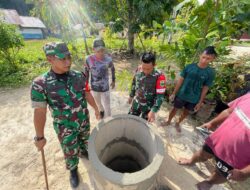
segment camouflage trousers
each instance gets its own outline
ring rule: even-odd
[[[130,109],[128,114],[135,115],[141,117],[146,120],[148,120],[148,114],[150,111],[153,104],[154,103],[148,102],[144,104],[145,103],[141,103],[136,99],[134,99],[132,103],[132,105]]]
[[[90,126],[89,121],[87,118],[82,124],[78,124],[78,126],[76,127],[70,127],[65,125],[59,124],[55,124],[54,122],[54,128],[57,134],[62,150],[63,151],[67,169],[72,170],[76,168],[79,162],[79,155],[81,155],[81,153],[86,153],[87,149],[89,136],[90,132]]]

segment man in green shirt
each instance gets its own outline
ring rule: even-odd
[[[174,101],[174,106],[170,113],[167,121],[163,122],[163,125],[169,125],[173,117],[175,116],[178,109],[182,109],[184,107],[183,111],[179,119],[175,125],[177,132],[181,132],[180,124],[186,117],[190,111],[198,111],[200,108],[208,91],[212,84],[215,76],[214,70],[207,65],[211,62],[216,58],[217,54],[213,46],[208,46],[203,52],[200,56],[199,62],[190,64],[186,66],[180,75],[180,79],[179,79],[171,96],[170,97],[170,101]]]

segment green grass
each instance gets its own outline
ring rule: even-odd
[[[50,66],[46,59],[42,48],[47,42],[56,41],[62,41],[61,39],[50,38],[43,40],[31,40],[25,41],[24,46],[19,52],[16,57],[16,61],[15,68],[7,64],[0,58],[0,87],[18,87],[23,85],[30,84],[32,80],[36,77],[49,70]],[[74,58],[73,62],[74,62],[73,68],[76,69],[81,70],[87,53],[86,53],[83,39],[78,39],[76,42],[76,50],[78,51],[73,51],[72,45],[69,44],[69,48]],[[119,49],[121,46],[124,40],[120,39],[115,39],[105,39],[107,49]],[[87,38],[87,42],[90,53],[93,53],[92,49],[92,45],[94,38]]]
[[[14,68],[4,62],[0,58],[0,71],[1,69],[0,78],[0,87],[17,87],[31,83],[31,82],[34,78],[42,73],[43,73],[49,69],[49,65],[46,61],[42,48],[44,44],[50,41],[54,41],[57,39],[53,39],[49,38],[50,39],[42,40],[35,40],[25,41],[24,47],[20,50],[17,56],[16,61],[16,68]]]
[[[47,42],[56,41],[62,41],[61,39],[51,38],[41,40],[31,40],[25,41],[24,46],[19,52],[16,58],[16,68],[14,68],[9,65],[5,63],[0,59],[0,87],[18,87],[23,85],[30,84],[32,80],[36,77],[49,70],[50,66],[47,62],[42,48]],[[85,50],[84,42],[82,38],[76,40],[75,46],[75,50],[69,43],[69,48],[73,56],[73,69],[81,70],[83,66],[87,54]],[[127,39],[121,39],[114,36],[105,36],[104,41],[105,41],[108,52],[121,49],[127,49]],[[144,46],[147,51],[151,51],[160,52],[160,40],[154,39],[147,39],[143,41]],[[136,52],[145,52],[142,45],[138,38],[135,41],[135,46]],[[160,69],[165,67],[170,64],[163,58],[157,59]],[[92,45],[94,38],[87,38],[87,42],[90,53],[93,53],[92,49]],[[131,77],[126,78],[127,74],[123,72],[121,74],[117,73],[118,78],[120,77],[121,79],[125,77],[125,81],[129,80]],[[124,88],[129,88],[128,86]]]

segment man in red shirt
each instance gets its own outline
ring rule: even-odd
[[[225,182],[227,178],[229,180],[242,181],[249,177],[250,177],[250,109],[250,93],[246,93],[248,94],[242,96],[235,100],[229,103],[229,108],[225,110],[215,118],[209,122],[203,125],[204,128],[210,129],[216,126],[221,123],[220,127],[206,139],[205,143],[202,149],[195,153],[193,155],[191,159],[183,158],[179,158],[179,164],[186,165],[192,165],[198,162],[204,162],[211,158],[215,158],[216,162],[216,171],[206,180],[197,184],[199,189],[210,189],[213,184],[219,184]]]

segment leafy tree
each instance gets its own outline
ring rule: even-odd
[[[141,27],[142,25],[149,28],[153,27],[153,20],[161,22],[169,18],[169,14],[171,10],[175,3],[178,3],[178,1],[170,0],[108,0],[110,1],[102,0],[83,0],[83,1],[87,7],[87,10],[90,10],[89,13],[92,18],[97,21],[97,20],[106,23],[113,22],[112,28],[114,32],[120,32],[127,28],[128,32],[127,34],[128,40],[128,47],[130,52],[133,53],[134,51],[134,34],[138,33],[142,30]]]
[[[29,14],[29,10],[33,7],[32,6],[31,4],[27,4],[26,5],[25,0],[1,0],[0,3],[0,8],[9,9],[13,9],[17,10],[17,12],[21,15],[27,15]]]
[[[215,45],[218,51],[222,54],[228,53],[226,48],[231,42],[231,38],[239,35],[244,31],[250,31],[249,24],[250,26],[250,1],[246,0],[240,0],[236,1],[232,0],[207,0],[200,6],[195,0],[185,0],[174,8],[173,15],[170,21],[166,20],[162,25],[155,22],[155,30],[166,35],[170,35],[169,42],[170,46],[163,46],[166,50],[170,52],[171,56],[180,63],[180,67],[182,67],[186,64],[197,60],[199,54],[207,45]]]
[[[0,21],[0,54],[2,61],[4,64],[8,64],[11,68],[12,69],[16,70],[17,68],[17,63],[16,56],[21,47],[24,45],[22,35],[17,32],[17,28],[13,25],[10,25]]]
[[[92,26],[92,24],[87,17],[85,13],[84,7],[81,0],[69,0],[59,1],[45,0],[41,1],[33,0],[26,0],[26,2],[33,3],[34,7],[30,14],[37,16],[42,19],[49,29],[55,33],[60,34],[63,40],[68,43],[72,45],[72,50],[77,50],[76,45],[76,39],[78,35],[74,29],[74,26],[78,25],[82,26],[80,35],[82,35],[84,39],[86,52],[89,54],[88,45],[87,47],[86,37],[83,26],[89,25]]]
[[[219,57],[218,61],[222,62],[221,65],[217,62],[214,66],[216,70],[216,78],[214,84],[210,90],[209,98],[219,98],[224,101],[228,101],[234,92],[234,84],[239,84],[237,77],[245,69],[236,69],[222,57],[229,52],[228,47],[232,42],[232,38],[235,38],[241,35],[244,30],[250,32],[249,24],[250,26],[250,1],[244,0],[232,1],[234,0],[207,0],[201,5],[196,2],[198,1],[186,0],[176,6],[173,10],[172,18],[160,24],[155,22],[154,25],[155,31],[166,36],[169,36],[168,40],[168,44],[164,44],[161,46],[161,50],[166,52],[170,58],[172,58],[178,63],[180,68],[182,68],[187,64],[194,62],[198,60],[198,56],[205,47],[209,45],[214,45],[219,53]]]

